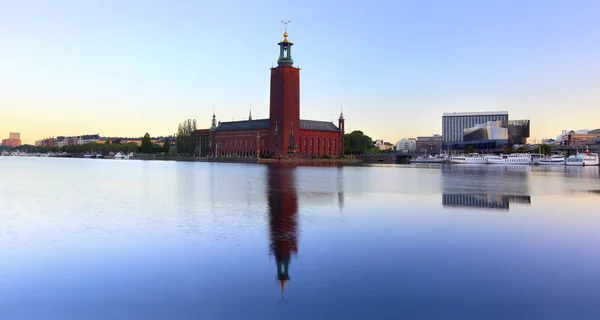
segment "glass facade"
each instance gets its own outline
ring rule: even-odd
[[[485,124],[489,121],[501,121],[506,124],[508,121],[508,112],[503,111],[499,112],[464,113],[445,113],[442,118],[442,134],[444,143],[463,142],[464,130],[470,128],[477,126],[475,125]]]

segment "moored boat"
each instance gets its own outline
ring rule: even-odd
[[[476,153],[471,154],[451,156],[450,157],[450,162],[454,164],[485,164],[487,163],[487,159],[484,155],[480,155]]]
[[[535,160],[534,159],[534,164],[543,165],[564,165],[565,163],[565,157],[562,155],[553,155],[542,158],[539,158]]]
[[[566,165],[569,166],[596,166],[600,165],[600,158],[598,154],[596,153],[592,153],[591,154],[589,150],[587,150],[582,154],[572,155],[566,158]]]
[[[528,165],[532,163],[532,158],[531,154],[527,153],[518,153],[516,154],[490,155],[486,156],[488,164],[495,164],[516,165]]]

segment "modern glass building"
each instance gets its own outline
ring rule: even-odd
[[[477,125],[485,124],[490,121],[501,121],[506,125],[508,122],[508,111],[497,111],[495,112],[478,112],[474,113],[468,112],[448,113],[444,113],[442,119],[442,135],[444,144],[449,143],[458,143],[463,141],[464,134],[464,130],[470,128],[474,127]]]

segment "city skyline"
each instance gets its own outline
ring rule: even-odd
[[[320,2],[282,3],[272,1],[256,3],[234,2],[195,3],[186,1],[149,3],[138,1],[89,3],[24,1],[0,4],[0,45],[6,48],[0,60],[0,102],[3,114],[0,118],[0,131],[20,132],[23,143],[31,144],[44,137],[99,132],[104,136],[171,135],[183,119],[195,118],[199,127],[208,127],[214,110],[219,121],[246,120],[251,107],[253,118],[269,118],[269,68],[276,63],[278,53],[274,47],[282,38],[281,20],[291,20],[288,30],[290,40],[294,42],[294,61],[301,69],[301,118],[336,119],[342,106],[348,121],[346,131],[361,130],[373,138],[393,142],[403,138],[441,133],[442,113],[506,110],[516,119],[532,119],[531,139],[554,138],[563,130],[596,129],[600,124],[593,116],[600,101],[600,67],[595,60],[600,53],[600,42],[594,34],[600,27],[600,4],[592,1],[552,3],[537,1],[463,2],[459,5],[439,2],[435,5]]]

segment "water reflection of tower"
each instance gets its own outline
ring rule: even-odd
[[[270,228],[270,251],[275,257],[277,268],[277,278],[280,283],[282,294],[285,289],[285,284],[290,280],[289,273],[289,268],[292,254],[297,254],[297,211],[298,207],[297,194],[295,186],[294,168],[290,166],[275,164],[269,166],[267,171],[269,216]]]
[[[337,186],[338,205],[341,211],[342,209],[343,211],[344,201],[344,194],[343,189],[344,191],[343,182],[343,165],[340,164],[338,167]]]

